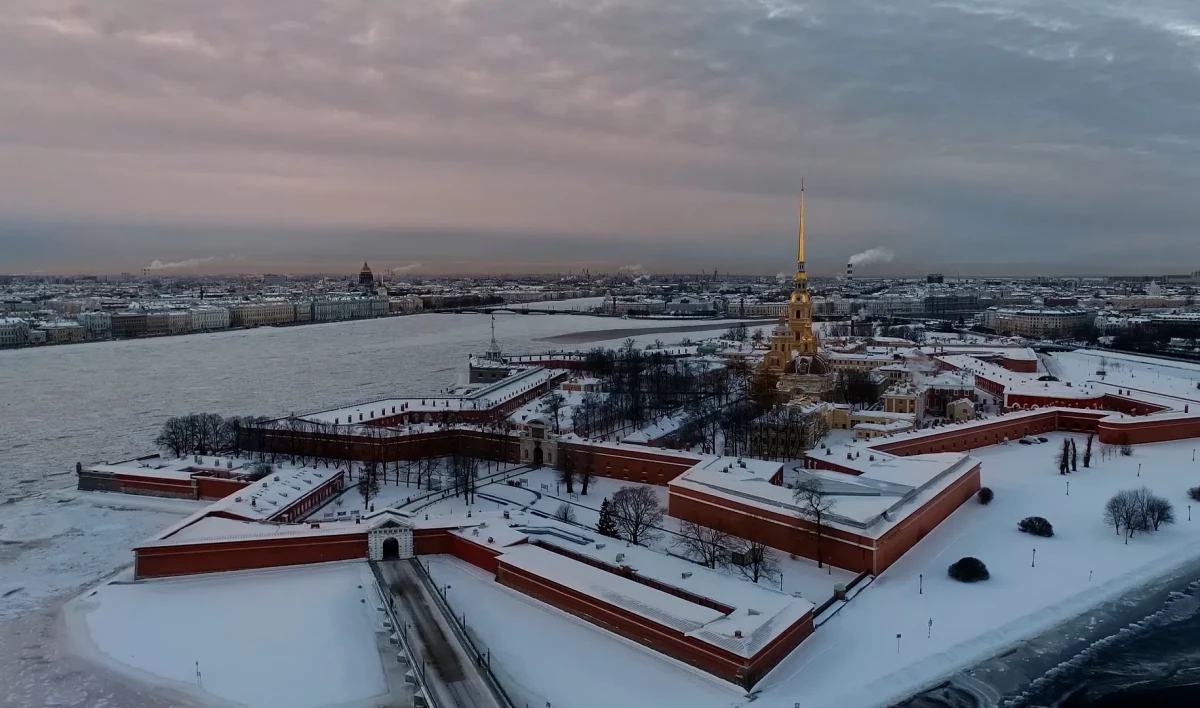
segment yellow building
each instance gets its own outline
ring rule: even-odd
[[[790,298],[786,324],[782,321],[772,332],[770,350],[764,358],[763,365],[766,369],[779,373],[825,375],[828,371],[828,365],[819,350],[819,341],[813,330],[811,293],[809,289],[805,263],[805,212],[804,191],[802,186],[800,196],[800,206],[797,262],[793,292]]]

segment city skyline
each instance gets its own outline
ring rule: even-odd
[[[198,262],[192,272],[339,271],[363,259],[433,272],[612,270],[637,264],[650,271],[773,273],[785,268],[800,178],[808,179],[813,274],[837,275],[851,253],[890,248],[896,259],[862,271],[883,276],[934,271],[969,275],[1152,273],[1195,269],[1177,261],[1195,242],[1196,192],[1194,68],[1200,55],[1200,9],[1159,0],[1127,6],[1086,0],[1056,0],[1033,7],[993,1],[880,3],[818,0],[800,5],[733,5],[716,1],[633,4],[533,3],[514,8],[484,3],[372,5],[299,2],[210,3],[168,10],[145,0],[82,6],[44,0],[15,0],[0,17],[0,271],[123,272],[161,263]]]

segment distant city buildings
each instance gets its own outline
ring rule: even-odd
[[[537,302],[596,297],[597,303],[584,306],[597,314],[622,317],[779,319],[792,317],[792,286],[776,277],[740,276],[714,272],[674,275],[634,274],[546,276],[426,277],[406,276],[392,280],[366,263],[351,276],[290,276],[274,273],[252,276],[205,277],[158,274],[149,270],[145,276],[5,276],[0,282],[0,317],[20,319],[24,327],[12,327],[3,347],[80,341],[80,335],[55,323],[75,321],[82,327],[82,341],[208,332],[235,327],[280,326],[498,306],[535,310]],[[960,278],[933,272],[917,278],[810,278],[806,272],[808,317],[814,320],[881,320],[896,324],[977,327],[986,332],[1037,339],[1123,337],[1162,343],[1170,339],[1195,339],[1197,275],[1114,278]],[[863,368],[847,361],[839,369]],[[1195,349],[1190,343],[1171,347]]]
[[[1019,336],[1040,339],[1073,336],[1088,329],[1094,320],[1094,314],[1080,308],[1042,308],[1020,309],[990,308],[981,315],[980,326],[1002,335]]]

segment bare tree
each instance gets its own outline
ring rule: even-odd
[[[798,485],[794,492],[794,499],[798,505],[800,516],[815,526],[818,567],[823,567],[822,540],[824,533],[824,523],[837,502],[834,498],[826,493],[817,479],[809,478]]]
[[[555,519],[563,522],[575,524],[577,518],[574,508],[571,504],[564,502],[559,505],[553,515]]]
[[[380,484],[378,468],[374,462],[367,462],[363,467],[360,473],[358,484],[358,488],[363,499],[364,510],[368,509],[371,500],[377,496],[380,490]]]
[[[182,457],[192,451],[191,432],[185,418],[172,417],[165,421],[159,434],[154,441],[155,445],[170,452],[173,457]]]
[[[1128,496],[1126,492],[1119,492],[1109,499],[1105,506],[1104,515],[1106,523],[1113,525],[1119,535],[1122,526],[1126,521],[1129,502]]]
[[[564,395],[558,391],[552,391],[543,397],[541,403],[541,412],[545,415],[552,417],[555,433],[560,433],[560,409],[565,405],[566,399]]]
[[[577,466],[575,453],[571,451],[560,450],[558,454],[558,460],[559,466],[555,473],[556,481],[566,487],[567,494],[574,494],[574,483],[578,476],[576,470]]]
[[[201,414],[194,414],[189,417],[195,430],[195,446],[193,451],[200,455],[215,454],[223,450],[223,430],[225,426],[223,418],[219,415],[214,413],[205,413]]]
[[[456,449],[450,460],[450,473],[456,496],[463,495],[467,504],[473,504],[475,489],[478,477],[479,459],[464,450]]]
[[[634,544],[653,541],[660,536],[656,529],[663,520],[664,512],[653,489],[645,486],[625,486],[613,494],[611,507],[613,519],[623,538]]]
[[[761,543],[742,539],[735,539],[733,543],[733,564],[745,578],[756,584],[761,578],[774,583],[778,583],[781,576],[779,556],[772,548]]]
[[[583,461],[578,470],[578,479],[581,485],[581,494],[586,496],[588,492],[589,486],[595,474],[595,454],[593,445],[587,445],[583,457]]]
[[[685,557],[709,568],[725,567],[729,562],[734,540],[729,534],[688,521],[682,521],[680,531],[680,536],[674,545],[680,549]]]
[[[1160,497],[1151,495],[1146,499],[1145,506],[1145,513],[1146,521],[1150,529],[1155,531],[1159,530],[1160,526],[1166,524],[1173,524],[1175,521],[1173,506],[1167,499]]]

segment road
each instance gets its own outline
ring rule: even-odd
[[[504,708],[503,704],[495,697],[481,671],[475,664],[468,650],[463,646],[417,571],[408,560],[374,563],[375,567],[384,585],[394,600],[397,620],[407,627],[408,639],[415,653],[414,666],[425,666],[427,682],[436,708]]]

